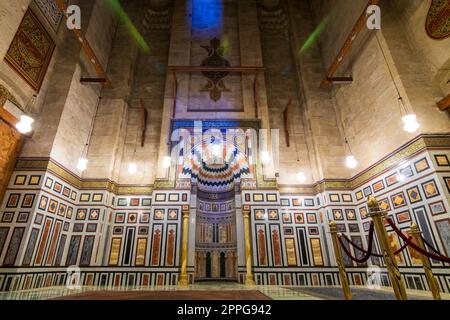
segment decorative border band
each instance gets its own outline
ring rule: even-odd
[[[438,148],[446,148],[450,147],[450,134],[427,134],[420,135],[399,148],[367,169],[350,179],[326,179],[318,182],[312,185],[281,185],[277,186],[275,180],[258,180],[257,189],[273,189],[279,188],[281,193],[317,194],[329,190],[353,190],[359,187],[368,181],[388,170],[402,161],[415,155],[427,149]],[[113,181],[106,179],[82,179],[54,160],[49,158],[18,158],[15,170],[47,170],[58,176],[79,189],[96,189],[107,190],[116,194],[148,194],[159,189],[175,189],[175,181],[157,179],[153,185],[120,185]]]

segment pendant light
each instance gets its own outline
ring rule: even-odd
[[[262,163],[266,164],[269,163],[270,159],[270,156],[268,151],[262,151],[261,154],[261,159]]]
[[[346,166],[351,169],[357,168],[358,162],[354,156],[351,150],[350,145],[347,138],[345,138],[345,143],[349,151],[349,155],[346,158]]]
[[[417,120],[417,116],[413,112],[408,109],[404,102],[402,97],[398,86],[393,75],[393,73],[389,64],[384,50],[377,33],[376,38],[380,48],[384,59],[389,71],[390,76],[396,90],[398,98],[398,103],[400,110],[402,118],[403,126],[403,130],[409,133],[414,133],[419,129],[420,125]]]
[[[138,136],[138,131],[136,131],[136,135],[134,143],[134,149],[131,161],[128,165],[128,173],[132,175],[134,175],[137,171],[137,165],[135,161],[136,157],[137,144]]]
[[[306,177],[304,173],[304,172],[301,171],[296,174],[297,178],[297,181],[301,183],[304,183],[306,181]]]
[[[34,119],[28,115],[25,114],[20,117],[20,121],[15,126],[18,131],[22,134],[27,134],[31,132],[33,130],[32,125],[34,123]],[[34,94],[33,95],[25,108],[26,113],[30,113],[33,109],[37,96],[38,95]]]
[[[170,167],[171,165],[171,157],[169,156],[165,156],[163,159],[163,167],[166,169]]]
[[[306,176],[304,172],[300,170],[296,174],[296,178],[298,182],[302,184],[306,182]],[[298,153],[297,143],[294,142],[296,155],[297,157],[297,161],[299,168],[300,166],[300,161]]]
[[[86,170],[87,169],[88,159],[83,156],[84,157],[80,157],[78,161],[77,166],[76,166],[79,171],[82,172]]]
[[[99,94],[96,107],[94,115],[91,121],[90,131],[89,132],[86,143],[83,149],[82,154],[78,161],[76,168],[81,172],[83,172],[87,169],[88,165],[88,163],[87,154],[91,139],[93,131],[96,116],[97,116],[98,111],[101,100],[101,96]]]
[[[32,130],[32,124],[34,121],[34,119],[28,116],[23,115],[20,117],[20,121],[16,124],[16,128],[19,132],[23,134],[27,134],[31,132]]]

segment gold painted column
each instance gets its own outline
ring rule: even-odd
[[[250,206],[244,204],[243,209],[244,231],[245,242],[246,264],[246,274],[245,285],[255,285],[254,277],[252,271],[252,259],[251,248],[250,225]]]
[[[369,214],[373,221],[375,229],[381,248],[382,252],[386,265],[389,277],[391,281],[394,292],[398,300],[407,300],[407,296],[404,284],[397,263],[396,259],[389,241],[387,232],[385,227],[384,218],[386,212],[380,209],[378,202],[373,196],[369,196],[368,200]]]
[[[424,255],[419,253],[421,257],[421,259],[424,269],[426,278],[434,299],[437,300],[441,300],[440,292],[439,291],[439,287],[433,274],[430,261],[428,257]],[[411,228],[409,233],[414,237],[416,243],[420,248],[425,250],[424,243],[421,236],[421,232],[418,227],[417,224],[413,223],[410,228]]]
[[[179,280],[179,286],[187,286],[188,284],[187,267],[188,247],[188,243],[189,219],[189,206],[185,205],[183,206],[182,207],[182,224],[183,228],[182,241],[181,264],[181,268]]]
[[[350,289],[347,275],[341,249],[338,238],[337,229],[335,221],[330,221],[329,224],[334,250],[336,258],[336,262],[339,270],[339,274],[340,278],[345,299],[348,300],[352,300],[352,295]]]

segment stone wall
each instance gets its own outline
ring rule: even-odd
[[[132,183],[145,184],[152,183],[156,177],[156,166],[161,133],[161,125],[164,101],[164,92],[167,78],[172,78],[167,73],[171,34],[172,6],[169,6],[164,12],[156,12],[150,7],[146,7],[143,30],[145,39],[151,47],[150,53],[139,52],[135,64],[133,84],[130,101],[130,105],[122,167],[119,179],[120,183]],[[136,162],[139,174],[133,176],[128,173],[127,167],[130,162]],[[147,110],[147,122],[144,137],[142,123],[142,106]],[[143,137],[144,145],[140,145]]]
[[[114,181],[118,181],[121,174],[121,169],[129,111],[129,103],[133,85],[134,71],[138,54],[138,46],[134,39],[130,36],[129,30],[122,20],[117,22],[113,35],[113,41],[108,63],[107,74],[113,85],[113,88],[106,88],[102,90],[101,95],[102,97],[94,124],[88,153],[89,165],[84,177],[102,179],[106,178]],[[141,15],[142,5],[140,2],[128,2],[124,9],[127,15],[132,19],[137,21]]]
[[[303,121],[304,106],[300,102],[301,97],[298,92],[299,85],[296,70],[295,60],[291,49],[289,23],[285,7],[275,11],[265,11],[262,6],[259,10],[259,23],[261,31],[261,39],[264,65],[266,69],[266,82],[268,105],[270,116],[270,128],[279,130],[279,155],[280,163],[279,184],[297,184],[296,174],[301,171],[307,173],[310,179],[311,168],[306,139],[305,128]],[[284,121],[287,120],[287,128]]]
[[[398,0],[393,3],[401,17],[401,22],[409,43],[412,49],[423,58],[423,62],[434,78],[432,82],[444,92],[437,92],[438,97],[446,95],[450,93],[450,83],[447,82],[450,77],[450,59],[448,54],[449,48],[448,40],[437,41],[429,37],[426,32],[424,27],[430,3],[426,1],[418,1]]]
[[[3,60],[6,54],[19,26],[31,0],[12,1],[11,3],[3,2],[0,8],[0,26],[2,33],[0,36],[0,79],[1,83],[11,90],[13,95],[23,104],[27,103],[32,94],[32,89],[8,66],[4,60]]]
[[[300,50],[307,42],[310,35],[314,32],[316,25],[311,15],[311,9],[307,1],[287,1],[291,28],[291,42],[293,54],[296,59],[296,69],[299,79],[299,92],[303,102],[305,131],[312,171],[309,175],[309,181],[319,181],[326,178],[346,178],[351,175],[345,167],[345,153],[344,140],[340,131],[330,91],[319,87],[326,72],[324,63],[320,55],[319,43],[315,42],[306,50]]]
[[[91,122],[95,112],[100,86],[82,85],[79,81],[80,77],[95,77],[94,71],[88,59],[81,51],[80,43],[72,31],[66,28],[64,21],[56,32],[51,28],[44,15],[33,1],[30,7],[55,41],[56,47],[42,86],[34,106],[29,106],[26,111],[35,119],[33,138],[26,141],[21,153],[21,157],[51,157],[69,169],[78,173],[75,167],[85,145],[90,130]],[[106,67],[108,60],[112,37],[114,20],[112,14],[101,1],[95,2],[82,0],[72,3],[80,6],[82,17],[82,25],[86,38],[90,41],[102,65]],[[9,66],[2,62],[0,66],[1,79],[22,104],[25,108],[34,92]],[[21,21],[27,2],[24,7],[20,9],[13,6],[5,9],[9,16],[7,30]],[[1,42],[10,45],[14,33],[4,33],[6,40]]]
[[[438,77],[438,69],[442,69],[448,58],[443,52],[449,52],[450,42],[433,40],[427,36],[424,25],[428,7],[425,2],[409,1],[394,1],[381,5],[382,21],[382,29],[377,32],[364,28],[338,70],[335,76],[353,76],[353,83],[342,85],[336,84],[330,88],[336,113],[343,124],[342,134],[347,136],[350,146],[360,165],[350,173],[355,174],[366,168],[403,144],[419,133],[437,133],[449,131],[449,113],[439,111],[435,103],[444,96],[446,88],[442,89],[442,80],[446,76],[441,72]],[[331,13],[333,18],[319,38],[323,61],[326,68],[330,66],[359,16],[363,12],[366,1],[359,1],[355,4],[347,1],[311,1],[311,6],[316,15],[316,26]],[[399,108],[397,87],[409,112],[415,113],[421,126],[416,133],[410,134],[402,130],[403,124],[401,118],[405,113]],[[395,80],[394,85],[390,72]]]

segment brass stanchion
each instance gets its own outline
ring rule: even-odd
[[[388,234],[385,227],[384,221],[384,217],[387,213],[380,209],[378,202],[373,196],[369,196],[367,203],[369,208],[369,216],[372,218],[377,236],[382,250],[382,254],[384,258],[386,265],[389,277],[390,278],[395,295],[398,300],[407,300],[407,296],[404,284],[393,252],[388,238]]]
[[[334,250],[336,258],[336,262],[339,270],[339,274],[345,299],[350,300],[352,299],[352,295],[350,289],[344,262],[343,257],[338,238],[337,229],[335,221],[330,221],[329,224]]]
[[[187,267],[188,245],[188,241],[189,219],[189,206],[183,206],[182,209],[182,219],[183,227],[182,244],[181,267],[179,282],[178,281],[179,286],[187,286],[188,284]]]
[[[245,205],[247,206],[243,206],[243,211],[244,233],[245,240],[246,266],[246,274],[245,285],[255,285],[254,277],[252,271],[252,260],[251,249],[250,226],[250,206]]]
[[[421,259],[424,269],[426,278],[434,299],[437,300],[441,300],[440,292],[439,287],[433,274],[430,261],[428,257],[420,253]],[[421,249],[425,250],[425,246],[423,240],[421,236],[421,232],[418,227],[414,222],[410,228],[410,233],[414,238],[416,243]]]

